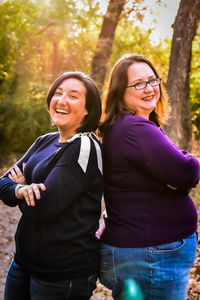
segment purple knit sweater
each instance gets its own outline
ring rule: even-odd
[[[127,114],[122,118],[117,119],[112,127],[103,139],[104,170],[105,186],[104,193],[106,208],[108,216],[105,221],[106,227],[101,238],[103,242],[116,247],[148,247],[180,240],[189,236],[197,230],[197,212],[194,204],[188,193],[192,187],[195,187],[199,180],[200,174],[200,165],[197,159],[187,152],[179,149],[167,136],[163,130],[158,127],[152,122],[140,117]],[[166,185],[169,184],[177,189],[172,189]]]

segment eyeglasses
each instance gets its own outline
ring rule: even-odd
[[[154,78],[153,78],[148,81],[142,81],[135,83],[137,84],[132,85],[128,85],[127,88],[132,87],[133,87],[137,90],[145,89],[147,86],[147,84],[151,84],[149,85],[153,87],[159,85],[160,85],[161,81],[161,78],[156,78],[158,77]]]

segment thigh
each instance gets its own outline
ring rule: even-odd
[[[101,243],[100,256],[100,275],[99,279],[101,283],[109,289],[113,290],[117,282],[114,260],[115,250],[116,248],[106,244]]]
[[[197,237],[195,233],[189,237],[185,239],[172,243],[162,245],[155,247],[150,247],[150,259],[152,267],[152,286],[151,295],[156,299],[169,300],[181,300],[186,299],[188,285],[189,275],[190,270],[194,262],[196,253],[197,243]]]
[[[117,297],[121,292],[123,288],[123,282],[121,279],[119,269],[122,270],[122,266],[124,266],[125,262],[125,253],[121,248],[113,247],[109,245],[103,243],[101,244],[100,255],[100,275],[99,279],[101,284],[102,284],[107,288],[111,290],[112,290],[112,295],[114,299],[117,299]],[[122,254],[123,260],[119,262],[117,257],[119,252],[121,252],[122,250]]]
[[[144,287],[148,289],[149,282],[147,278],[150,272],[148,266],[148,252],[146,248],[123,248],[113,247],[109,245],[103,244],[101,245],[100,266],[100,281],[103,285],[112,290],[112,295],[114,299],[143,299],[143,293]]]
[[[186,296],[189,276],[189,272],[191,268],[195,258],[197,243],[196,233],[186,239],[172,243],[160,245],[160,246],[144,248],[121,248],[113,247],[108,245],[102,244],[101,249],[100,278],[100,282],[112,291],[113,298],[117,299],[121,296],[130,294],[131,290],[138,294],[137,295],[138,299],[148,300],[152,299],[161,300],[184,300]]]
[[[96,287],[97,275],[98,274],[94,274],[88,277],[77,279],[72,280],[71,290],[69,298],[69,300],[78,300],[76,299],[85,300],[89,300],[92,295],[92,294]]]
[[[4,300],[14,300],[12,299],[19,300],[30,300],[29,288],[30,280],[30,276],[14,261],[13,260],[10,267],[7,275],[5,288],[4,295]]]
[[[31,300],[64,300],[68,299],[70,292],[71,282],[70,280],[58,281],[51,281],[51,282],[38,279],[38,278],[31,277],[30,284],[30,290]]]
[[[30,288],[31,300],[79,300],[77,299],[83,300],[87,300],[91,297],[92,293],[92,292],[96,287],[96,283],[97,277],[98,276],[94,275],[85,278],[69,280],[59,281],[50,282],[41,280],[36,278],[31,278],[30,284]]]

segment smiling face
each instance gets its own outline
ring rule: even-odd
[[[85,106],[86,102],[86,88],[82,82],[74,78],[69,78],[61,82],[61,83],[57,88],[50,102],[49,109],[50,116],[53,124],[56,125],[60,132],[60,142],[65,141],[69,138],[75,133],[77,128],[79,128],[83,119],[88,113]]]
[[[160,97],[160,90],[159,85],[153,87],[148,83],[145,89],[137,90],[133,87],[126,88],[124,96],[124,102],[127,108],[131,111],[135,113],[135,115],[148,119],[150,114],[154,109]],[[148,81],[156,77],[155,73],[147,63],[139,62],[138,63],[134,63],[128,67],[128,85],[133,85],[142,81]]]

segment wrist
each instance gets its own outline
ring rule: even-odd
[[[18,184],[15,189],[15,194],[16,198],[21,199],[23,199],[23,195],[20,195],[19,190],[26,185]]]

